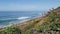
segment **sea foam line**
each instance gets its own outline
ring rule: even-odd
[[[17,19],[26,19],[31,17],[20,17]]]

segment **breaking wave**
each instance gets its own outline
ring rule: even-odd
[[[20,17],[17,19],[26,19],[31,17]]]
[[[1,28],[11,26],[11,25],[16,24],[23,22],[28,21],[30,17],[28,17],[24,16],[24,17],[12,18],[0,19],[0,24],[1,22],[0,27]],[[6,23],[5,24],[5,22],[6,22]],[[8,23],[8,24],[7,25],[7,23]]]

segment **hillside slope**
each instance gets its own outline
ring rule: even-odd
[[[25,32],[27,33],[24,34],[32,34],[30,33],[35,34],[60,34],[60,7],[59,7],[55,9],[54,9],[49,12],[48,13],[45,17],[44,15],[43,17],[39,22],[35,24],[33,28],[32,28]]]
[[[49,18],[42,24],[42,25],[38,27],[39,31],[44,34],[60,34],[60,7],[58,7],[58,8],[53,10],[49,13],[47,17]]]

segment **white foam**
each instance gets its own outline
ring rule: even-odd
[[[24,17],[20,17],[17,19],[25,19],[30,18],[25,16]]]
[[[0,28],[3,28],[12,26],[14,24],[10,24],[6,25],[0,25]]]
[[[23,21],[18,22],[20,23],[21,22],[28,21],[26,19],[31,17],[23,16],[25,17],[13,18],[1,19],[0,20],[5,20],[16,19],[21,20]],[[14,24],[18,24],[16,23],[13,21],[14,22],[9,22],[9,24],[7,25],[0,25],[0,28],[8,27]],[[22,19],[23,19],[24,20],[22,20]]]

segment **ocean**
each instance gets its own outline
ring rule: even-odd
[[[45,11],[0,11],[0,28],[7,27],[7,26],[11,26],[13,24],[23,23],[24,22],[30,20],[34,18],[41,17],[44,12]],[[46,10],[45,13],[47,13]]]

